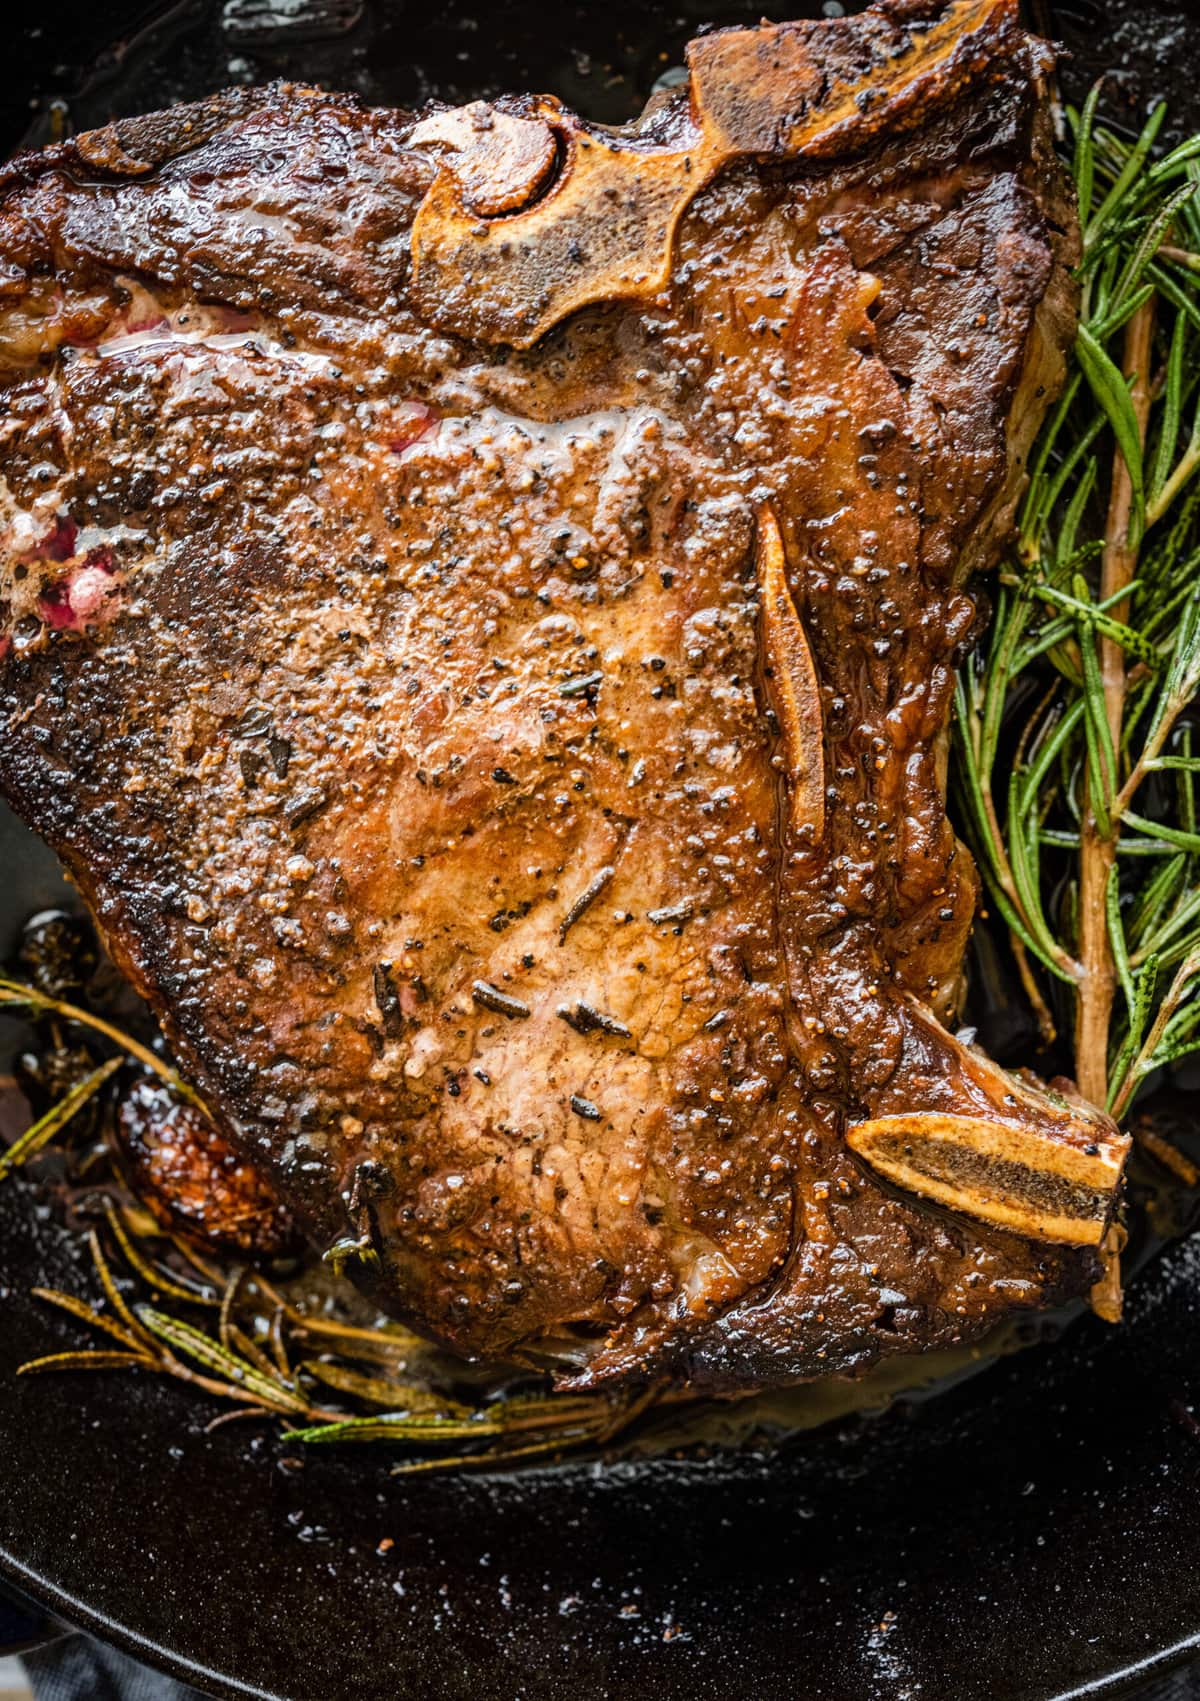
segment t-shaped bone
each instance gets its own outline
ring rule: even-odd
[[[930,19],[917,4],[906,19],[882,14],[871,21],[868,52],[849,55],[836,28],[821,20],[718,31],[690,43],[688,91],[633,128],[618,132],[589,127],[550,97],[490,106],[480,101],[421,121],[409,139],[439,156],[439,169],[419,208],[411,235],[415,303],[425,319],[454,334],[526,348],[580,307],[614,299],[652,299],[669,281],[677,227],[693,198],[722,168],[740,158],[843,157],[887,126],[890,132],[919,121],[930,100],[945,98],[995,64],[998,50],[1023,45],[1015,0],[955,0]]]

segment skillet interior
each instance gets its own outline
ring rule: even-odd
[[[1200,1396],[1200,1243],[1176,1245],[1134,1286],[1125,1330],[1082,1323],[1060,1344],[1005,1363],[904,1418],[802,1438],[781,1457],[736,1456],[480,1477],[391,1480],[381,1452],[307,1456],[251,1428],[200,1433],[210,1412],[163,1384],[113,1378],[13,1382],[20,1360],[83,1338],[23,1297],[30,1285],[80,1282],[77,1254],[20,1183],[0,1188],[0,1568],[60,1611],[219,1695],[261,1694],[299,1701],[409,1697],[602,1697],[652,1685],[664,1697],[803,1696],[805,1701],[953,1701],[1111,1693],[1200,1646],[1200,1441],[1187,1410]],[[70,108],[80,126],[203,92],[236,75],[302,74],[402,103],[434,92],[454,100],[504,87],[549,87],[600,118],[626,117],[699,21],[756,19],[762,4],[564,4],[548,28],[543,0],[437,9],[380,0],[352,33],[312,43],[294,35],[257,48],[220,32],[218,4],[179,5],[170,23],[101,68]],[[1180,11],[1066,0],[1055,21],[1081,53],[1074,81],[1127,59],[1115,96],[1131,110],[1161,90],[1183,122],[1200,128],[1193,72],[1200,25]],[[47,7],[9,89],[67,90],[71,72],[143,8]],[[0,821],[0,952],[33,907],[62,899],[62,880],[48,855],[6,815]],[[3,113],[12,143],[31,115],[19,99]]]

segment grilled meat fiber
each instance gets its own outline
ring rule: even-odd
[[[553,1364],[576,1386],[655,1377],[732,1390],[861,1370],[881,1355],[975,1339],[1009,1313],[1087,1290],[1117,1190],[1125,1142],[1099,1112],[997,1067],[951,1032],[978,880],[944,813],[952,673],[978,626],[969,583],[1002,549],[1034,430],[1059,385],[1073,322],[1074,209],[1048,145],[1046,46],[1021,32],[1011,0],[888,0],[855,19],[713,32],[689,49],[690,81],[626,131],[593,130],[545,97],[404,115],[290,84],[233,93],[89,134],[11,163],[0,186],[3,519],[0,786],[59,853],[229,1139],[266,1172],[296,1218],[397,1315],[464,1352]]]

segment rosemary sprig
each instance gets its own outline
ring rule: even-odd
[[[184,1318],[125,1296],[108,1262],[96,1230],[87,1239],[107,1309],[58,1290],[36,1289],[34,1295],[109,1337],[112,1347],[52,1352],[21,1365],[19,1375],[59,1371],[128,1369],[171,1376],[235,1404],[239,1416],[256,1415],[288,1421],[290,1439],[307,1444],[382,1442],[399,1444],[422,1455],[434,1451],[440,1468],[453,1468],[459,1458],[443,1456],[443,1449],[468,1444],[473,1450],[463,1457],[474,1466],[609,1441],[639,1415],[646,1402],[587,1396],[478,1390],[474,1403],[450,1397],[431,1384],[396,1374],[364,1375],[334,1358],[302,1359],[293,1373],[284,1328],[302,1338],[315,1321],[280,1297],[264,1330],[259,1301],[277,1290],[255,1272],[240,1268],[229,1277],[220,1301],[217,1337]],[[373,1330],[320,1318],[324,1346],[344,1336],[352,1353],[360,1356],[367,1337],[376,1333],[393,1347],[417,1342],[404,1331]],[[142,1253],[128,1268],[129,1276],[158,1292],[164,1289],[158,1265]],[[311,1397],[312,1384],[373,1409],[368,1415],[326,1407]],[[118,1250],[127,1255],[133,1242],[110,1201],[105,1214]],[[433,1467],[435,1460],[417,1459],[401,1469]],[[198,1296],[182,1289],[178,1295],[194,1305]]]
[[[1152,160],[1165,109],[1158,106],[1132,145],[1097,123],[1099,88],[1071,119],[1075,134],[1074,171],[1083,226],[1080,324],[1062,397],[1047,419],[1033,454],[1012,558],[1003,572],[990,640],[960,674],[956,706],[960,814],[994,905],[1007,925],[1023,979],[1047,1042],[1055,1036],[1057,1010],[1071,1018],[1076,1077],[1084,1094],[1122,1117],[1158,1069],[1200,1046],[1200,854],[1191,717],[1200,683],[1200,202],[1200,137]],[[1100,1302],[1113,1312],[1118,1302],[1111,1284]]]
[[[608,1440],[640,1411],[642,1403],[615,1402],[605,1397],[513,1394],[468,1405],[426,1385],[384,1377],[366,1377],[330,1361],[306,1361],[300,1367],[305,1377],[370,1406],[385,1408],[366,1416],[325,1408],[310,1399],[300,1378],[290,1371],[283,1341],[276,1342],[281,1361],[273,1362],[252,1337],[253,1321],[237,1322],[237,1306],[252,1292],[254,1277],[242,1270],[230,1278],[221,1302],[218,1340],[186,1320],[144,1303],[130,1304],[121,1291],[94,1230],[87,1239],[109,1312],[65,1292],[36,1288],[35,1296],[109,1336],[117,1347],[53,1352],[22,1364],[19,1375],[68,1370],[134,1369],[168,1375],[235,1403],[241,1416],[255,1413],[302,1422],[288,1432],[292,1439],[308,1444],[383,1442],[403,1444],[420,1452],[464,1443],[485,1445],[494,1463],[525,1452],[524,1437],[536,1435],[539,1452]],[[157,1275],[147,1259],[139,1258],[133,1275]],[[130,1240],[123,1234],[117,1245],[127,1251]],[[280,1305],[273,1318],[285,1315]]]
[[[129,1368],[145,1368],[153,1362],[143,1355],[129,1351],[91,1349],[82,1351],[66,1351],[47,1355],[23,1363],[16,1373],[21,1376],[72,1370],[107,1370]]]
[[[197,1093],[167,1061],[124,1031],[93,1012],[60,999],[46,995],[30,985],[0,976],[0,1008],[38,1018],[51,1016],[85,1026],[100,1034],[161,1078],[173,1091],[199,1105],[201,1101]]]
[[[172,1377],[235,1406],[220,1420],[252,1416],[288,1422],[290,1438],[308,1444],[374,1441],[401,1444],[420,1455],[399,1469],[474,1467],[606,1441],[637,1414],[631,1406],[608,1398],[507,1393],[496,1399],[494,1387],[476,1387],[470,1400],[452,1397],[408,1368],[428,1358],[427,1343],[395,1323],[368,1327],[335,1315],[314,1315],[298,1306],[261,1272],[243,1266],[223,1273],[178,1237],[167,1235],[147,1212],[104,1193],[97,1201],[105,1226],[86,1237],[104,1306],[58,1290],[35,1288],[34,1296],[108,1337],[109,1346],[45,1353],[19,1367],[21,1376],[70,1371],[133,1370]],[[0,1158],[0,1176],[27,1160],[61,1132],[75,1114],[123,1064],[121,1055],[106,1061],[69,1092]],[[105,1232],[123,1268],[123,1280],[139,1285],[155,1302],[126,1297],[100,1240]],[[58,1004],[15,982],[2,982],[9,1007]],[[184,1316],[162,1310],[163,1301],[215,1315],[215,1335]],[[151,1240],[178,1253],[186,1274],[164,1264],[161,1252],[143,1249]],[[106,1033],[124,1052],[139,1053],[120,1031],[104,1023]],[[320,1403],[325,1391],[349,1410]],[[461,1460],[445,1449],[469,1445]]]
[[[13,1170],[21,1166],[61,1134],[76,1114],[104,1085],[121,1065],[123,1060],[116,1057],[101,1064],[73,1087],[0,1155],[0,1181]]]
[[[206,1307],[216,1307],[221,1303],[213,1293],[203,1292],[185,1284],[163,1269],[160,1264],[153,1263],[141,1253],[127,1229],[122,1212],[112,1200],[106,1196],[103,1207],[111,1231],[125,1262],[140,1277],[152,1294],[162,1294],[188,1304]]]
[[[171,1349],[173,1355],[181,1355],[222,1378],[235,1389],[240,1399],[251,1399],[268,1408],[282,1412],[304,1414],[309,1408],[308,1403],[278,1377],[267,1375],[247,1358],[243,1357],[214,1341],[202,1331],[179,1319],[167,1315],[148,1305],[138,1305],[135,1314],[144,1327]]]
[[[407,1413],[439,1413],[449,1418],[465,1419],[471,1414],[471,1408],[445,1396],[428,1386],[403,1382],[390,1378],[365,1375],[337,1362],[325,1360],[305,1360],[300,1367],[309,1377],[341,1393],[350,1395],[366,1405],[388,1411],[402,1410]]]

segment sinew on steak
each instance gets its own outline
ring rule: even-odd
[[[972,1340],[1010,1313],[1087,1290],[1116,1192],[1126,1143],[1101,1114],[999,1069],[951,1034],[978,880],[944,813],[952,672],[979,624],[968,583],[1004,546],[1031,436],[1060,383],[1073,317],[1074,209],[1049,147],[1046,46],[1021,32],[1011,0],[892,1],[853,19],[718,32],[691,45],[691,81],[625,132],[593,131],[546,99],[411,116],[284,84],[110,126],[10,164],[0,186],[3,520],[0,786],[59,853],[230,1140],[262,1167],[319,1247],[335,1245],[388,1309],[464,1352],[548,1362],[577,1384],[659,1376],[731,1390],[861,1370],[882,1354]]]

